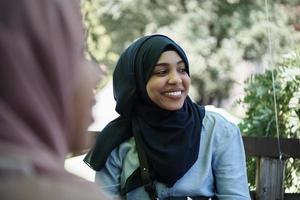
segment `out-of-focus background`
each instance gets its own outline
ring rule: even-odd
[[[134,39],[144,35],[156,33],[165,34],[173,39],[183,47],[189,58],[192,84],[190,95],[198,104],[209,105],[209,108],[221,113],[238,125],[243,135],[252,136],[260,136],[278,138],[300,138],[300,24],[300,0],[212,0],[208,1],[190,0],[121,0],[82,0],[81,3],[84,23],[86,28],[86,57],[103,71],[105,75],[98,87],[96,97],[97,103],[92,111],[96,122],[89,127],[89,131],[100,131],[111,120],[118,115],[113,111],[115,103],[113,97],[111,75],[120,54]],[[284,185],[286,192],[300,192],[300,159],[289,158],[286,162]],[[89,180],[93,180],[94,172],[87,167],[82,161],[83,156],[66,159],[66,169]],[[247,157],[247,166],[250,189],[255,189],[255,177],[256,159]],[[276,97],[278,122],[276,125],[274,103],[274,88]]]

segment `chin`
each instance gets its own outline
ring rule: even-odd
[[[173,111],[180,110],[182,108],[183,104],[179,104],[181,105],[175,105],[171,106],[169,105],[164,107],[165,110]]]

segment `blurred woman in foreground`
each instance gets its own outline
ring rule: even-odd
[[[66,172],[64,168],[64,162],[66,154],[80,152],[86,145],[87,140],[84,133],[91,120],[92,88],[95,81],[91,78],[92,74],[88,67],[83,65],[83,32],[80,15],[79,2],[72,0],[49,0],[45,1],[35,0],[1,0],[0,5],[0,134],[0,195],[2,200],[26,199],[57,199],[107,199],[95,187],[94,185]]]

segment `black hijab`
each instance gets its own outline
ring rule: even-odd
[[[189,75],[188,61],[184,51],[171,39],[163,35],[152,35],[140,38],[130,45],[122,54],[118,62],[113,75],[114,96],[116,101],[116,110],[121,116],[108,124],[99,135],[94,146],[85,158],[85,162],[92,168],[97,171],[103,167],[107,158],[113,149],[127,139],[137,134],[141,136],[140,145],[146,154],[150,169],[157,180],[171,186],[188,171],[198,158],[202,120],[205,113],[204,108],[196,105],[187,97],[181,110],[171,111],[162,109],[152,102],[148,96],[146,89],[146,85],[157,62],[161,54],[165,51],[171,49],[175,50],[185,63]]]

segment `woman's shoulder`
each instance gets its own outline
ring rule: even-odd
[[[227,118],[220,114],[214,111],[206,110],[204,119],[203,120],[203,124],[207,126],[207,125],[222,126],[236,126],[233,122],[228,120]]]
[[[203,118],[204,123],[217,123],[223,125],[232,126],[236,127],[236,124],[238,124],[240,119],[234,116],[222,109],[211,106],[205,106],[205,113],[204,120]]]
[[[204,120],[207,120],[211,122],[216,122],[226,124],[231,124],[235,126],[235,125],[239,123],[240,119],[232,115],[226,111],[222,109],[211,106],[205,106],[205,115]]]
[[[239,128],[236,124],[237,122],[223,115],[223,114],[207,108],[203,122],[203,127],[205,131],[207,134],[211,134],[216,140],[224,140],[225,138],[229,139],[236,136],[236,135],[240,134]]]
[[[205,120],[207,120],[211,122],[220,122],[225,123],[229,122],[225,117],[218,113],[214,111],[208,110],[206,110],[205,115],[204,121]]]

